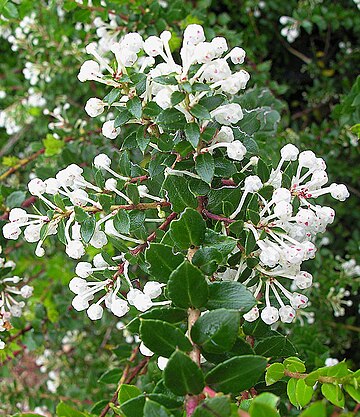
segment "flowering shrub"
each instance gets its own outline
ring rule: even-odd
[[[26,179],[27,187],[12,191],[4,187],[3,239],[7,252],[19,257],[20,273],[11,277],[14,264],[3,261],[0,290],[1,365],[5,365],[19,354],[39,369],[34,385],[47,387],[41,401],[17,402],[21,415],[30,410],[42,415],[55,411],[58,416],[115,415],[126,416],[238,416],[323,415],[332,407],[358,410],[360,377],[356,364],[330,357],[320,338],[313,354],[317,299],[337,318],[353,306],[350,288],[356,293],[357,260],[326,257],[327,236],[323,235],[335,219],[334,201],[344,202],[350,195],[345,184],[329,181],[326,161],[310,150],[286,140],[273,145],[283,106],[265,87],[257,86],[249,88],[253,75],[245,50],[226,39],[193,18],[176,28],[179,3],[170,6],[150,1],[144,11],[140,3],[107,10],[103,4],[80,4],[73,16],[85,16],[71,42],[66,38],[78,60],[71,80],[88,98],[43,98],[40,90],[63,76],[59,67],[53,74],[46,63],[26,63],[23,73],[30,85],[41,87],[36,100],[28,98],[27,105],[39,108],[48,121],[43,146],[28,157],[7,161],[11,166],[2,176],[3,181],[34,160],[40,161]],[[38,17],[35,12],[24,16],[16,33],[4,32],[13,52],[23,47],[26,37],[36,47],[42,42],[37,30]],[[280,15],[280,34],[293,44],[300,35],[301,19]],[[169,25],[155,27],[158,35],[145,31],[147,13],[160,19],[164,8]],[[10,122],[3,116],[8,134],[20,135],[32,119],[19,124],[16,117]],[[78,53],[93,19],[98,39],[91,40],[83,50],[91,59],[86,60]],[[85,387],[70,380],[71,389],[63,390],[68,368],[73,368]],[[325,262],[335,279],[319,281],[318,277]],[[10,1],[2,7],[5,14],[19,13]],[[78,5],[64,2],[65,11],[76,9]],[[257,6],[258,16],[267,7],[265,1]],[[63,10],[57,6],[58,19],[65,21]],[[32,292],[28,311],[19,319]],[[112,392],[103,385],[116,384]],[[79,100],[85,111],[76,110]],[[324,397],[327,403],[315,400]]]

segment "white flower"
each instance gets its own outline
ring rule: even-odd
[[[29,192],[33,195],[42,195],[46,190],[46,185],[42,180],[38,178],[33,178],[28,184],[28,188]]]
[[[77,259],[81,258],[85,253],[85,249],[84,246],[81,241],[77,240],[71,240],[73,241],[69,241],[66,246],[66,253],[70,258]]]
[[[298,149],[295,145],[290,144],[286,144],[281,150],[280,153],[283,160],[288,161],[292,161],[296,160],[299,154],[299,150]]]
[[[234,47],[230,52],[230,57],[231,61],[235,64],[242,64],[244,61],[246,54],[246,53],[243,49],[239,47]]]
[[[100,67],[98,63],[96,61],[92,60],[88,60],[83,63],[80,69],[78,76],[79,81],[83,82],[89,80],[93,80],[97,78],[99,76],[101,76]]]
[[[279,309],[279,313],[280,319],[283,323],[291,323],[294,319],[296,314],[294,309],[289,305],[284,305]]]
[[[279,251],[271,247],[265,247],[261,252],[259,257],[261,262],[265,265],[271,267],[271,268],[277,265],[279,261],[280,257],[280,255]]]
[[[331,185],[331,189],[330,193],[333,198],[340,201],[345,201],[350,195],[348,191],[346,186],[343,184],[335,184],[335,183]]]
[[[161,295],[164,284],[154,281],[150,281],[146,283],[143,290],[144,294],[149,296],[151,299],[156,298]]]
[[[24,223],[28,221],[28,215],[26,211],[20,208],[14,208],[10,210],[9,215],[9,221],[11,222],[15,222]]]
[[[124,300],[121,299],[117,297],[112,301],[111,306],[110,308],[112,313],[118,317],[121,317],[125,315],[129,310],[130,309],[128,303]]]
[[[6,239],[17,240],[21,233],[21,230],[16,223],[8,223],[4,225],[2,231],[3,234]]]
[[[28,285],[25,285],[20,289],[21,295],[24,298],[30,298],[33,293],[33,287]]]
[[[115,128],[114,125],[115,120],[109,120],[104,123],[102,127],[102,134],[106,137],[110,139],[115,139],[120,133],[120,127]]]
[[[0,350],[3,350],[5,348],[5,344],[1,339],[0,341]]]
[[[240,120],[243,118],[243,113],[240,105],[236,103],[232,103],[230,104],[224,105],[219,107],[211,112],[211,114],[215,119],[217,122],[223,125],[228,125],[235,124]]]
[[[232,128],[228,126],[222,126],[220,130],[217,134],[215,138],[216,142],[225,142],[230,143],[234,141],[234,136]]]
[[[164,370],[169,360],[170,359],[160,356],[159,356],[157,360],[157,364],[160,370]]]
[[[108,241],[106,234],[103,231],[96,229],[89,243],[92,246],[98,249],[99,249],[106,245]]]
[[[245,178],[244,185],[244,190],[250,193],[253,193],[259,191],[263,186],[263,185],[260,178],[257,176],[249,176]]]
[[[133,304],[137,310],[144,312],[145,311],[152,307],[153,303],[149,295],[141,292],[134,297]]]
[[[325,366],[328,367],[334,366],[338,364],[339,362],[339,360],[335,358],[327,358],[325,361]]]
[[[121,46],[135,53],[137,53],[142,49],[143,45],[143,40],[140,34],[135,32],[131,33],[129,33],[124,36],[121,40]]]
[[[173,92],[173,91],[168,88],[163,88],[155,95],[154,100],[161,108],[166,109],[172,106],[171,101],[171,96]]]
[[[227,153],[228,157],[234,160],[241,161],[244,157],[247,151],[245,147],[239,140],[236,140],[232,142],[227,146]]]
[[[162,40],[158,37],[154,36],[149,36],[145,41],[143,47],[146,54],[152,57],[156,57],[157,56],[161,53],[163,52],[163,44]]]
[[[73,277],[69,283],[69,288],[73,293],[78,294],[82,293],[87,287],[87,281],[84,279],[77,277]]]
[[[87,262],[79,262],[76,267],[75,269],[75,273],[80,277],[82,278],[86,278],[90,276],[92,273],[92,267],[91,263]]]
[[[305,271],[301,271],[296,275],[295,279],[295,283],[297,287],[301,289],[305,289],[311,287],[313,278],[311,274]]]
[[[279,318],[279,312],[277,308],[270,306],[266,306],[261,312],[261,318],[266,324],[270,325],[275,323]]]
[[[36,242],[40,240],[40,232],[43,225],[44,224],[29,224],[24,230],[24,238],[26,241],[31,243]]]
[[[153,353],[149,348],[148,349],[142,341],[139,346],[139,350],[142,355],[148,357],[150,357],[154,355],[154,351]]]
[[[98,320],[102,318],[103,312],[103,308],[98,304],[92,304],[87,310],[87,314],[90,319],[94,321],[94,320]]]
[[[258,307],[255,306],[247,313],[243,315],[243,317],[246,321],[251,322],[252,322],[258,319],[259,315],[259,311]]]
[[[189,44],[196,45],[201,42],[205,41],[205,38],[204,31],[201,25],[195,24],[191,24],[186,27],[186,28],[184,32],[184,43]]]
[[[105,154],[99,154],[94,158],[93,163],[95,167],[95,168],[99,169],[104,168],[109,168],[111,164],[111,159]]]
[[[87,102],[85,106],[85,110],[87,114],[91,117],[96,117],[103,113],[104,109],[107,104],[101,100],[97,98],[90,98]]]
[[[308,302],[308,298],[304,295],[299,293],[293,293],[293,296],[291,300],[290,301],[291,305],[296,309],[300,308],[304,308],[306,307]]]

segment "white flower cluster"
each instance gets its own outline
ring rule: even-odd
[[[129,277],[129,265],[128,261],[124,261],[124,256],[122,255],[112,258],[113,261],[121,261],[120,265],[114,266],[109,265],[104,259],[100,253],[93,258],[93,264],[86,262],[79,262],[75,271],[77,276],[72,279],[69,284],[70,290],[76,295],[72,302],[72,306],[78,311],[87,310],[88,317],[92,320],[100,320],[103,314],[102,302],[116,317],[122,317],[129,311],[130,306],[134,306],[137,310],[143,312],[154,306],[165,305],[171,303],[167,301],[154,302],[153,300],[161,295],[164,285],[154,281],[150,281],[145,284],[143,291],[134,287]],[[103,280],[93,277],[94,281],[87,281],[86,279],[99,272],[103,275],[105,271],[115,271],[114,275],[110,278]],[[99,298],[97,302],[90,305],[90,301],[94,299],[95,293],[104,292],[106,294]],[[122,287],[122,283],[127,287],[126,291]],[[120,298],[118,294],[122,294]]]
[[[23,308],[25,304],[24,300],[18,301],[17,298],[27,299],[33,294],[33,287],[27,285],[23,285],[19,288],[18,284],[23,280],[18,276],[7,276],[16,266],[13,261],[7,261],[3,258],[0,258],[0,270],[5,273],[5,277],[0,279],[0,332],[11,329],[10,321],[12,317],[21,317]],[[0,349],[5,349],[5,343],[0,339]],[[0,254],[2,249],[0,248]]]
[[[245,222],[244,229],[253,234],[258,248],[250,255],[257,257],[259,261],[243,284],[250,286],[255,297],[260,297],[260,293],[265,286],[265,308],[261,310],[261,319],[268,324],[272,324],[279,320],[286,323],[291,323],[295,319],[297,309],[306,307],[308,300],[306,296],[296,291],[291,292],[279,281],[283,278],[290,280],[298,291],[311,287],[313,278],[311,274],[301,269],[301,265],[304,261],[314,258],[316,252],[316,248],[313,242],[316,235],[325,231],[327,225],[333,222],[335,213],[332,208],[315,204],[314,200],[318,197],[329,193],[335,199],[343,201],[349,196],[346,186],[342,184],[333,184],[323,187],[328,181],[325,162],[311,151],[300,152],[294,145],[288,144],[281,149],[281,158],[277,168],[272,171],[269,181],[265,184],[256,176],[249,176],[245,178],[242,197],[236,210],[230,215],[230,219],[235,219],[242,210],[247,196],[254,193],[258,195],[259,209],[259,224],[254,224],[250,221]],[[297,161],[296,172],[291,181],[291,186],[287,188],[282,187],[283,167]],[[240,262],[238,270],[231,270],[226,273],[237,281],[246,267],[245,257]],[[264,185],[272,185],[274,188],[271,199],[267,200],[257,193]],[[255,307],[243,317],[248,321],[255,321],[260,316],[259,307]],[[273,294],[275,303],[278,307],[274,306],[270,299],[270,290]],[[254,279],[258,280],[254,286]],[[299,204],[297,209],[294,203]]]
[[[53,369],[49,370],[52,365],[51,361],[54,357],[54,353],[49,349],[45,349],[42,355],[40,355],[37,357],[35,362],[39,369],[42,374],[47,374],[48,378],[46,384],[48,391],[55,394],[57,390],[60,385],[61,379],[60,381],[60,376],[58,371]]]
[[[120,197],[128,204],[133,204],[130,198],[117,188],[117,180],[129,181],[130,178],[122,176],[111,169],[111,160],[106,154],[99,154],[94,159],[94,167],[112,175],[106,180],[104,190],[84,179],[82,167],[72,164],[58,172],[54,178],[49,178],[44,181],[38,178],[32,179],[28,184],[29,193],[40,199],[49,209],[55,211],[52,219],[45,215],[27,213],[23,208],[12,208],[9,214],[9,222],[3,226],[3,234],[6,239],[17,240],[21,234],[24,227],[24,239],[28,242],[38,242],[34,253],[41,258],[45,253],[43,246],[44,241],[47,236],[57,234],[59,223],[66,219],[64,235],[66,242],[65,252],[70,258],[79,259],[85,254],[85,244],[82,239],[80,230],[82,225],[75,220],[75,206],[90,209],[92,213],[102,211],[102,205],[88,194],[93,193],[95,199],[98,194],[112,192]],[[97,220],[94,232],[89,243],[92,247],[100,249],[108,243],[107,235],[138,244],[145,243],[128,235],[115,230],[113,219],[119,210],[115,208],[111,213]],[[146,186],[139,184],[138,189],[140,197],[160,202],[165,200],[149,194]],[[55,195],[67,198],[72,205],[66,206],[65,211],[57,206],[54,199]],[[154,223],[160,219],[153,219]],[[46,226],[46,230],[42,229]]]
[[[279,20],[281,25],[285,26],[281,29],[281,35],[286,38],[289,43],[293,43],[299,36],[300,34],[299,21],[291,17],[287,16],[281,16]]]
[[[16,27],[13,34],[12,34],[10,30],[1,33],[1,36],[8,41],[11,45],[11,49],[15,52],[19,49],[19,45],[20,45],[26,42],[30,42],[34,45],[38,44],[38,39],[34,39],[31,33],[30,33],[36,24],[36,15],[33,11],[29,16],[25,16],[19,23]]]
[[[336,287],[331,287],[326,297],[330,304],[334,312],[334,316],[336,317],[340,317],[345,315],[345,308],[347,307],[351,307],[353,304],[352,300],[344,300],[344,298],[348,297],[351,295],[350,291],[342,287],[338,289],[334,288]]]
[[[185,115],[188,121],[195,120],[190,112],[192,107],[196,105],[205,95],[222,93],[233,95],[244,89],[250,77],[248,73],[243,70],[232,72],[229,62],[235,65],[244,63],[245,52],[242,48],[236,47],[229,51],[225,38],[217,37],[210,42],[206,42],[203,28],[199,25],[193,24],[185,28],[182,47],[180,51],[181,65],[177,64],[172,55],[169,44],[172,34],[168,31],[162,32],[160,36],[150,36],[144,41],[139,33],[128,33],[118,42],[113,42],[110,48],[116,59],[116,71],[111,67],[107,59],[99,53],[95,43],[88,44],[86,51],[97,59],[85,61],[81,67],[78,77],[80,81],[94,80],[111,86],[120,88],[123,94],[119,101],[111,104],[116,107],[124,106],[134,92],[124,90],[121,77],[128,74],[128,69],[133,66],[138,73],[146,74],[146,90],[139,96],[143,103],[153,101],[164,109],[171,107],[171,97],[173,93],[180,90],[182,83],[187,82],[191,84],[201,83],[206,85],[205,90],[189,94],[187,98],[173,107]],[[222,125],[233,125],[243,118],[243,113],[239,104],[228,104],[211,111],[211,117]],[[103,113],[107,103],[97,98],[90,98],[85,107],[90,117],[95,117]],[[108,120],[102,128],[104,136],[113,139],[119,135],[120,129],[114,127],[114,120]],[[174,76],[177,83],[165,85],[157,81],[157,77]],[[155,65],[155,61],[158,57],[162,59],[161,63]],[[111,77],[102,73],[103,69],[110,73]]]

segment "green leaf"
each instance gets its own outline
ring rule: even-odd
[[[217,390],[226,393],[238,393],[254,386],[266,369],[267,361],[264,357],[245,355],[243,356],[234,357],[218,365],[209,371],[206,377],[206,383],[216,386]]]
[[[118,400],[120,404],[122,404],[130,399],[138,396],[142,394],[139,388],[133,385],[123,384],[122,384],[119,391],[118,396]]]
[[[191,208],[186,208],[184,212],[181,215],[179,219],[172,222],[170,228],[170,233],[172,238],[176,245],[181,249],[187,249],[191,247],[196,247],[200,246],[203,242],[205,237],[205,233],[206,225],[200,213],[195,210]]]
[[[121,94],[121,90],[118,88],[113,88],[103,99],[103,101],[107,102],[110,106],[111,105],[118,99]]]
[[[114,368],[116,369],[109,370],[102,374],[99,379],[98,382],[101,382],[107,384],[114,384],[118,383],[122,375],[123,371],[123,370],[119,368]]]
[[[177,79],[172,75],[164,75],[153,78],[153,81],[159,84],[166,85],[177,85],[178,83]]]
[[[85,417],[85,414],[69,406],[63,402],[61,402],[57,405],[56,410],[56,415],[59,417]]]
[[[95,231],[96,223],[96,221],[95,216],[91,216],[82,222],[80,232],[82,238],[85,243],[89,243]]]
[[[314,393],[314,391],[312,387],[307,386],[304,380],[300,378],[297,382],[296,387],[296,396],[297,402],[301,408],[305,407],[311,400]]]
[[[323,402],[319,401],[312,404],[304,411],[300,414],[300,417],[326,417],[327,415],[326,410],[326,406]]]
[[[267,368],[265,378],[266,386],[271,385],[275,383],[284,377],[284,373],[285,369],[284,365],[280,363],[276,363],[269,365],[271,366]]]
[[[150,137],[147,133],[146,128],[145,126],[141,126],[137,129],[136,134],[136,141],[138,146],[142,153],[144,153],[147,147],[150,142]]]
[[[136,119],[140,119],[142,114],[142,103],[138,96],[136,96],[126,102],[126,106],[131,115],[135,117]]]
[[[185,99],[186,95],[184,92],[176,91],[174,91],[171,96],[171,102],[172,106],[174,106],[180,103]]]
[[[121,126],[128,122],[131,118],[132,116],[130,112],[125,108],[118,107],[118,114],[115,119],[114,124],[114,128],[120,127]]]
[[[254,398],[251,403],[249,410],[251,417],[280,417],[280,416],[276,409],[277,404],[279,401],[279,397],[271,393],[266,392],[259,395]]]
[[[345,402],[344,394],[343,394],[342,390],[338,384],[324,383],[321,387],[321,391],[325,398],[333,404],[341,408],[344,408]]]
[[[196,171],[203,181],[210,184],[211,183],[214,176],[215,170],[215,165],[213,157],[210,153],[202,153],[197,156],[195,162],[195,167]]]
[[[153,401],[148,398],[146,398],[144,409],[144,413],[143,416],[146,417],[170,417],[171,415],[169,411],[164,407],[156,402]]]
[[[196,408],[194,412],[193,417],[230,417],[231,413],[230,399],[226,396],[217,396],[213,398],[207,398]]]
[[[238,282],[226,281],[218,282],[209,284],[209,297],[207,305],[207,308],[211,310],[221,308],[234,309],[244,313],[248,312],[256,303],[255,299],[251,293],[244,285]]]
[[[212,119],[210,113],[207,108],[199,104],[197,104],[190,108],[190,113],[195,117],[201,120],[207,119],[206,120]]]
[[[297,381],[299,380],[291,378],[288,382],[287,385],[287,394],[290,401],[295,407],[299,407],[296,396],[296,389]]]
[[[168,283],[168,295],[175,305],[182,308],[194,307],[199,308],[206,304],[208,297],[208,286],[204,274],[197,268],[187,261],[182,262],[170,276]]]
[[[168,358],[177,348],[187,352],[191,350],[192,346],[190,342],[180,329],[168,323],[159,320],[147,319],[148,320],[141,319],[140,332],[141,339],[148,348],[157,354]]]
[[[19,14],[17,9],[15,5],[12,3],[7,2],[3,7],[1,11],[2,14],[5,18],[10,19],[15,19],[19,17]]]
[[[84,210],[80,207],[76,206],[74,208],[75,216],[75,220],[80,223],[81,223],[87,219],[89,218],[89,214]]]
[[[57,139],[51,134],[47,134],[45,139],[43,139],[43,143],[45,150],[44,155],[47,157],[56,155],[61,153],[61,152],[65,145],[63,141],[61,139]]]
[[[146,312],[141,314],[139,318],[146,319],[155,319],[171,323],[179,323],[183,321],[187,318],[187,314],[186,310],[173,307],[166,307],[168,308],[160,307],[155,307]]]
[[[169,108],[164,110],[158,115],[155,122],[165,130],[173,131],[176,130],[182,129],[186,124],[186,120],[184,114],[177,110],[173,108]]]
[[[114,218],[114,226],[116,230],[120,233],[125,234],[129,234],[130,230],[130,218],[126,210],[121,210],[120,209]]]
[[[347,384],[343,386],[345,390],[357,403],[360,403],[360,389],[359,387],[355,388],[354,386]]]
[[[198,204],[196,197],[192,193],[189,188],[188,182],[185,178],[178,176],[170,175],[164,180],[163,187],[166,191],[169,199],[172,206],[173,211],[180,213],[188,207],[196,208]]]
[[[157,280],[163,283],[167,282],[171,274],[184,260],[184,256],[180,253],[174,254],[173,249],[171,246],[166,245],[158,243],[151,243],[148,249],[146,250],[145,255],[146,262],[150,265],[149,271],[152,276]]]
[[[140,395],[140,396],[132,398],[124,403],[122,403],[120,407],[122,412],[124,413],[126,417],[136,417],[143,416],[143,411],[145,403],[145,397],[144,395]]]
[[[196,148],[199,142],[200,138],[200,129],[197,123],[193,122],[194,123],[187,123],[185,127],[185,134],[186,138],[191,144],[194,148]]]
[[[285,359],[283,363],[284,367],[289,371],[293,372],[297,372],[301,373],[306,372],[306,368],[303,361],[300,359],[296,357],[289,357]]]
[[[240,317],[239,312],[234,310],[218,309],[203,314],[195,323],[191,331],[191,337],[194,342],[208,352],[217,353],[225,352],[231,350],[236,340],[239,329]]]
[[[204,382],[204,378],[201,370],[187,355],[180,351],[176,351],[171,356],[164,371],[164,381],[167,388],[171,390],[174,394],[179,395],[193,394],[196,395],[201,393],[205,385]]]
[[[295,348],[293,344],[288,340],[288,338],[282,335],[279,335],[267,338],[266,338],[258,342],[255,347],[255,350],[257,354],[267,357],[275,357],[275,358],[291,356],[297,353]]]
[[[17,207],[20,207],[23,202],[24,202],[26,197],[26,193],[23,191],[13,191],[6,199],[6,206],[10,209]]]

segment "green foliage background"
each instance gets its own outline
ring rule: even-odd
[[[9,1],[1,0],[0,10],[5,19],[0,20],[0,34],[5,37],[0,44],[0,90],[6,91],[6,97],[0,100],[1,111],[10,109],[21,129],[10,137],[4,129],[0,129],[1,162],[0,171],[1,187],[0,208],[3,213],[27,199],[26,186],[31,172],[45,179],[61,167],[73,162],[88,165],[99,150],[112,153],[115,145],[99,134],[99,120],[88,118],[82,107],[89,97],[104,95],[96,84],[80,83],[77,78],[79,67],[86,58],[83,46],[97,38],[93,21],[96,16],[108,21],[108,10],[116,10],[120,33],[137,30],[150,36],[170,27],[180,43],[180,32],[188,23],[201,23],[209,36],[225,36],[230,46],[242,46],[248,52],[245,68],[252,76],[241,102],[256,106],[267,106],[273,111],[274,121],[251,133],[264,160],[276,160],[280,147],[289,141],[302,149],[311,149],[326,160],[331,181],[348,185],[352,197],[344,204],[331,202],[337,213],[336,221],[325,235],[328,240],[309,267],[318,285],[312,288],[309,297],[312,305],[306,310],[315,313],[315,323],[283,325],[281,331],[289,333],[308,369],[323,366],[327,357],[346,358],[354,368],[360,367],[359,334],[359,276],[347,276],[341,267],[342,260],[353,259],[360,264],[359,187],[360,78],[357,73],[360,61],[360,50],[357,41],[360,35],[360,12],[352,0],[307,0],[293,1],[273,0],[171,1],[166,8],[156,1],[106,1],[106,7],[94,0],[91,7],[85,0],[81,6],[74,1]],[[110,398],[135,341],[131,332],[118,330],[116,318],[105,314],[101,322],[92,323],[86,316],[70,309],[71,295],[67,285],[73,274],[73,264],[54,243],[47,248],[47,259],[35,258],[31,245],[23,245],[14,251],[14,244],[1,240],[8,257],[17,262],[16,274],[30,278],[35,291],[25,315],[14,322],[13,336],[30,324],[31,329],[15,339],[5,352],[0,351],[0,415],[16,414],[25,403],[31,411],[37,406],[46,406],[53,414],[60,399],[82,410],[90,410],[97,415]],[[51,79],[48,83],[41,79],[34,87],[46,100],[46,107],[51,110],[66,103],[70,103],[63,128],[48,129],[48,124],[54,120],[39,107],[30,107],[22,102],[31,87],[21,72],[28,61],[39,66]],[[329,295],[330,287],[349,289],[353,306],[346,308],[346,316],[335,318]],[[23,18],[35,12],[35,24],[14,52],[6,38],[6,31],[13,33]],[[51,352],[47,360],[47,371],[55,370],[61,382],[55,394],[48,391],[46,378],[35,364],[35,358],[44,353],[44,349]],[[282,26],[278,21],[282,15],[291,16],[299,22],[300,35],[291,45],[280,33]],[[159,377],[159,369],[151,361],[148,373],[142,377],[141,386],[150,390]],[[24,160],[36,153],[37,157],[20,167]],[[56,10],[60,7],[65,12],[61,20]],[[39,41],[35,46],[31,41],[30,34]],[[289,415],[298,415],[298,411],[292,407]],[[280,395],[281,387],[276,387],[273,392]],[[64,344],[66,334],[72,340]],[[6,175],[12,167],[15,173]]]

